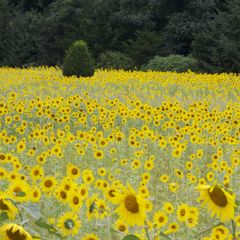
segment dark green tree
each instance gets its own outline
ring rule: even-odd
[[[2,37],[0,45],[2,58],[2,64],[13,67],[20,67],[24,65],[32,64],[36,64],[38,50],[33,38],[32,29],[31,31],[32,18],[31,11],[23,15],[19,10],[9,12],[9,19],[6,23],[6,27],[4,35]]]
[[[153,57],[158,54],[164,55],[163,54],[163,39],[159,33],[157,32],[145,30],[146,31],[136,31],[135,38],[133,39],[128,40],[124,45],[124,49],[127,54],[134,60],[136,66],[139,67],[146,63]]]
[[[176,54],[187,55],[192,52],[192,42],[194,38],[194,34],[195,34],[206,28],[206,25],[213,19],[215,14],[217,10],[221,8],[223,0],[191,0],[183,2],[182,9],[183,10],[174,12],[169,18],[166,26],[164,30],[165,44],[166,51],[170,54]]]
[[[84,41],[80,40],[74,42],[69,49],[66,54],[63,65],[63,75],[68,76],[73,76],[71,75],[80,76],[85,76],[83,77],[92,76],[94,73],[94,62],[88,50],[87,44]]]
[[[38,20],[34,27],[34,28],[39,31],[35,31],[34,38],[38,45],[39,50],[38,59],[39,64],[44,65],[61,65],[63,62],[65,51],[70,47],[71,43],[79,39],[86,40],[87,30],[90,26],[86,17],[86,12],[82,6],[88,7],[85,5],[85,1],[67,0],[60,0],[52,3],[48,8],[46,12],[39,16]]]
[[[202,67],[205,71],[212,72],[240,72],[240,13],[240,1],[236,0],[232,0],[227,2],[225,11],[218,11],[214,19],[209,24],[207,28],[206,28],[196,35],[195,40],[193,43],[193,53],[195,58],[197,58]]]
[[[8,22],[10,19],[10,10],[9,1],[7,0],[0,0],[0,66],[4,64],[3,61],[5,55],[4,54],[4,47],[3,42],[6,36],[8,24]]]

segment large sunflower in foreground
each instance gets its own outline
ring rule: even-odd
[[[214,186],[206,185],[200,185],[196,188],[199,190],[200,194],[199,200],[202,201],[202,205],[206,205],[211,212],[212,216],[217,215],[223,222],[228,221],[234,218],[234,214],[235,200],[234,196],[229,193],[219,186],[215,185]]]
[[[146,216],[145,210],[146,202],[141,196],[134,191],[130,185],[128,185],[128,187],[124,189],[123,193],[117,195],[116,200],[116,201],[119,205],[119,206],[116,210],[116,211],[119,215],[121,220],[122,220],[131,226],[137,225],[139,226],[143,226]]]
[[[19,225],[10,223],[8,224],[4,224],[4,225],[0,227],[0,239],[5,240],[33,240],[33,239],[29,233],[22,227]]]

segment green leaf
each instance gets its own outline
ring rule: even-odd
[[[95,209],[95,205],[96,205],[94,201],[93,201],[89,208],[89,212],[92,213],[94,210]]]
[[[39,219],[41,216],[40,210],[40,206],[38,204],[31,203],[22,205],[20,206],[31,216],[36,219]]]
[[[19,192],[15,195],[19,197],[25,197],[26,195],[26,193],[24,192]]]
[[[0,221],[4,221],[8,219],[8,216],[6,212],[4,212],[0,214]]]
[[[53,232],[52,233],[57,231],[52,225],[48,224],[41,218],[39,219],[36,221],[35,220],[35,224],[42,228],[43,228],[49,231],[49,232]]]
[[[137,236],[130,234],[132,235],[128,235],[126,236],[121,240],[140,240]]]
[[[62,239],[63,237],[59,234],[58,234],[56,229],[51,225],[47,223],[41,218],[39,219],[36,221],[35,220],[35,224],[41,228],[42,228],[46,229],[49,233],[57,236]]]

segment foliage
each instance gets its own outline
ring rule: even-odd
[[[138,69],[156,55],[166,56],[176,54],[187,56],[193,54],[201,63],[202,69],[207,72],[238,71],[239,67],[238,33],[239,1],[235,0],[193,0],[189,1],[183,0],[151,0],[147,1],[143,0],[66,0],[40,0],[36,1],[24,0],[0,0],[0,66],[37,66],[41,65],[54,66],[63,64],[66,49],[75,41],[81,39],[87,42],[93,57],[98,58],[100,54],[109,51],[115,51],[125,53],[134,60],[134,64]],[[210,56],[205,56],[207,52]]]
[[[121,69],[128,70],[133,69],[134,65],[133,59],[131,58],[126,54],[120,52],[114,51],[107,51],[101,54],[100,54],[96,68],[116,69]]]
[[[168,18],[168,22],[164,29],[165,45],[166,51],[170,54],[174,54],[187,55],[192,52],[192,42],[194,38],[194,34],[201,32],[206,26],[211,19],[213,19],[214,14],[222,5],[222,0],[193,0],[191,1],[186,1],[186,5],[184,6],[183,11],[176,11]]]
[[[156,56],[151,60],[149,61],[147,65],[143,67],[143,70],[147,70],[164,71],[168,71],[185,72],[189,70],[194,71],[194,72],[199,71],[199,68],[197,60],[189,56],[187,57],[179,55],[171,55],[167,57]]]
[[[81,40],[74,42],[67,52],[64,60],[63,67],[63,75],[68,76],[76,75],[77,76],[85,76],[83,77],[92,76],[94,73],[94,68],[93,66],[94,62],[88,50],[88,48],[85,42]]]
[[[212,72],[233,72],[240,73],[240,31],[239,27],[240,23],[240,2],[237,0],[229,1],[225,11],[218,11],[213,21],[211,21],[206,29],[196,35],[195,40],[193,43],[193,52],[194,56],[198,59],[202,67],[205,71]]]
[[[6,0],[0,0],[0,61],[0,65],[13,66],[11,67],[17,66],[21,66],[27,62],[34,62],[36,58],[37,47],[36,47],[31,33],[32,31],[30,22],[32,22],[32,16],[30,12],[23,15],[19,10],[13,12],[10,8],[10,3]]]
[[[134,59],[136,66],[139,67],[149,61],[154,55],[163,53],[162,52],[163,39],[159,34],[159,33],[151,31],[136,31],[135,38],[133,39],[128,40],[124,45],[124,49],[127,54]]]

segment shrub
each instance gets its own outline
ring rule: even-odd
[[[181,55],[170,55],[166,57],[155,56],[152,60],[149,61],[147,65],[143,67],[143,70],[147,70],[164,71],[168,71],[185,72],[189,70],[193,71],[194,72],[198,72],[200,69],[198,65],[198,61],[195,59],[189,56],[186,57]]]
[[[74,42],[66,53],[66,54],[63,65],[63,75],[68,76],[76,75],[77,76],[85,76],[83,77],[92,76],[94,73],[94,68],[93,66],[94,62],[89,52],[87,45],[84,41],[80,40]]]
[[[116,69],[121,69],[128,70],[133,69],[134,65],[134,62],[132,58],[125,54],[117,51],[107,51],[101,54],[100,55],[98,61],[97,68]]]

